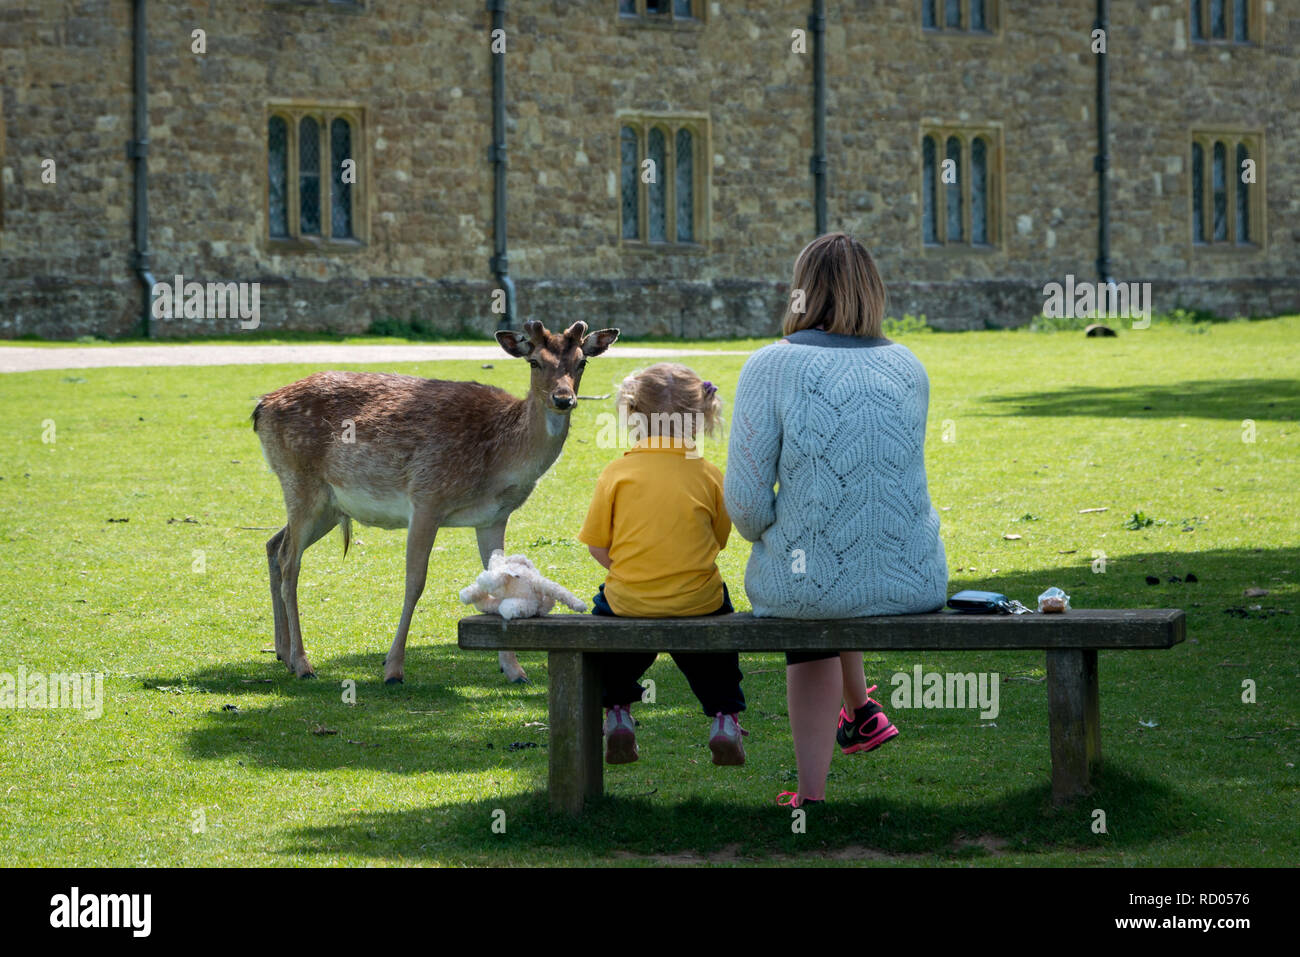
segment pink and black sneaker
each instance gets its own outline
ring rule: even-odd
[[[635,738],[634,723],[629,710],[626,706],[615,705],[607,709],[603,730],[606,740],[605,762],[612,765],[632,763],[638,760],[638,754]]]
[[[851,721],[842,707],[840,714],[836,737],[843,753],[848,754],[872,751],[899,734],[898,729],[892,724],[884,713],[879,703],[868,697],[866,703],[856,710],[855,716]],[[868,693],[876,690],[877,686],[873,686],[867,689]]]

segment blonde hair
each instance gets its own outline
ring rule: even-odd
[[[722,403],[713,384],[703,380],[692,370],[683,364],[665,362],[656,364],[627,376],[619,386],[616,401],[621,418],[631,423],[637,416],[642,420],[639,429],[642,436],[691,440],[702,430],[711,437],[722,422]]]
[[[821,327],[832,333],[872,338],[881,336],[886,302],[886,290],[871,254],[861,243],[844,233],[829,233],[812,240],[799,254],[794,267],[790,300],[782,324],[783,336],[807,328]]]

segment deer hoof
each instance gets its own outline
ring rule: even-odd
[[[394,676],[392,677],[386,677],[384,681],[385,685],[390,685],[388,686],[403,684],[404,680],[403,676]]]
[[[511,684],[523,685],[532,684],[531,680],[524,673],[520,673],[517,677],[510,679]]]

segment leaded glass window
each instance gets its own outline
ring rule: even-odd
[[[639,217],[639,190],[638,139],[637,132],[631,127],[623,126],[620,133],[622,231],[623,239],[636,239],[640,236]]]
[[[983,31],[987,30],[987,26],[985,14],[985,0],[969,0],[970,8],[970,30]]]
[[[946,208],[947,212],[946,231],[947,242],[960,242],[964,238],[961,156],[961,142],[955,137],[949,137],[946,146],[946,158],[944,176],[946,187]]]
[[[319,235],[321,231],[320,137],[319,125],[315,117],[303,117],[299,124],[299,153],[300,233],[304,235]]]
[[[1239,43],[1249,43],[1249,0],[1234,0],[1234,40]]]
[[[945,27],[952,29],[961,29],[961,0],[945,0]]]
[[[289,236],[288,215],[288,127],[284,117],[272,116],[268,122],[268,204],[269,232],[272,237],[285,238]]]
[[[667,213],[666,194],[667,154],[665,137],[662,129],[655,127],[650,129],[647,142],[647,159],[651,162],[646,172],[649,177],[648,190],[649,241],[654,242],[667,242]]]
[[[1228,239],[1227,203],[1226,149],[1222,141],[1214,143],[1213,152],[1213,233],[1215,242]]]
[[[1225,0],[1210,0],[1211,36],[1216,39],[1226,38]]]
[[[934,137],[926,136],[923,141],[923,239],[926,244],[938,244],[937,222],[936,165],[936,147]]]
[[[692,0],[674,0],[674,14],[676,18],[683,19],[688,19],[693,16],[692,9]]]
[[[693,137],[691,131],[682,127],[676,133],[675,164],[676,194],[675,198],[676,218],[676,238],[678,242],[692,242],[694,238],[694,158]]]
[[[1236,152],[1236,165],[1234,175],[1236,179],[1235,187],[1236,193],[1236,242],[1240,244],[1246,244],[1251,242],[1249,205],[1250,199],[1250,184],[1244,181],[1244,168],[1249,156],[1246,145],[1239,142]]]
[[[923,129],[921,143],[921,226],[923,247],[962,247],[990,249],[1001,243],[1000,208],[997,201],[1000,135],[987,130],[967,129]]]
[[[349,123],[340,117],[332,121],[330,130],[331,150],[331,235],[335,238],[348,238],[352,236],[352,185],[349,181],[355,179],[355,168],[352,162],[351,131]]]
[[[922,27],[928,29],[934,29],[936,26],[934,5],[937,0],[922,0]]]
[[[635,0],[619,0],[619,14],[627,16],[636,16],[636,5]]]
[[[981,138],[976,138],[971,144],[971,230],[973,243],[984,245],[988,245],[987,212],[987,150],[985,141]]]

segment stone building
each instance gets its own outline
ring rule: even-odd
[[[446,332],[495,329],[493,112],[492,6],[504,7],[508,267],[521,319],[620,325],[629,334],[712,336],[772,333],[784,305],[793,257],[814,234],[814,0],[93,0],[0,1],[0,336],[124,335],[138,330],[152,302],[141,280],[259,284],[261,327],[364,331],[376,320],[420,321]],[[824,18],[827,228],[851,231],[876,253],[891,294],[891,314],[926,314],[933,326],[961,328],[1022,324],[1042,309],[1045,283],[1098,277],[1097,65],[1094,0],[828,0]],[[1182,306],[1255,316],[1300,311],[1300,165],[1285,160],[1300,153],[1300,0],[1114,0],[1104,38],[1109,85],[1109,271],[1116,280],[1152,282],[1156,311]],[[151,335],[236,332],[242,323],[207,312],[152,320]],[[147,153],[132,159],[135,40],[147,54]],[[147,164],[147,258],[137,259],[134,169]]]

